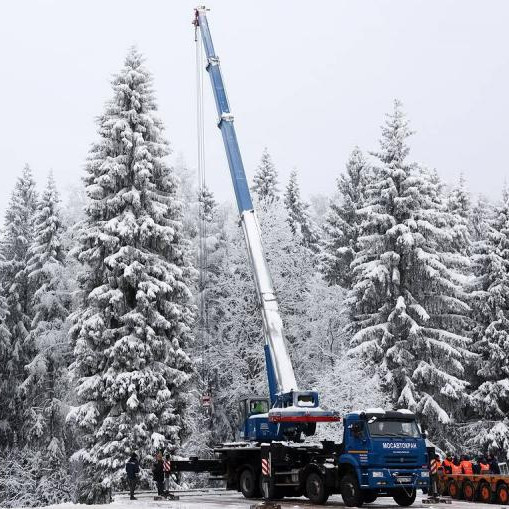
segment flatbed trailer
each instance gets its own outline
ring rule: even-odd
[[[509,475],[493,474],[451,474],[440,472],[438,476],[438,490],[441,495],[448,495],[455,499],[463,499],[469,501],[476,501],[484,503],[495,503],[505,505],[509,505]]]

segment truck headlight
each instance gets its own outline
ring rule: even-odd
[[[427,471],[421,471],[421,477],[428,478],[429,478],[429,471],[425,470]]]
[[[384,476],[384,472],[382,471],[373,471],[372,473],[372,477],[375,478],[383,478]]]

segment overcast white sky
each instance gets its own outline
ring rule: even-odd
[[[509,105],[509,2],[502,0],[399,0],[271,1],[209,0],[209,20],[216,50],[220,57],[246,168],[251,175],[265,144],[269,147],[284,183],[292,167],[298,167],[304,194],[330,193],[353,145],[375,149],[384,113],[391,108],[393,97],[402,99],[416,133],[412,141],[412,158],[437,169],[447,182],[454,182],[462,170],[472,190],[497,198],[506,177]],[[182,153],[190,166],[195,167],[195,53],[192,20],[196,0],[0,0],[1,103],[0,136],[1,181],[0,186],[0,213],[4,210],[15,179],[27,161],[42,184],[52,168],[62,190],[81,178],[84,160],[91,142],[96,139],[94,117],[102,112],[105,100],[111,96],[110,77],[121,67],[128,48],[135,43],[144,54],[154,77],[160,111],[175,153]],[[207,137],[207,180],[220,199],[233,198],[220,134],[216,127],[211,90],[207,80],[205,89]]]

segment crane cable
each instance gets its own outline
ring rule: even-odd
[[[197,155],[199,203],[198,221],[199,227],[199,340],[199,344],[203,350],[203,357],[207,354],[208,332],[208,317],[206,289],[208,280],[208,272],[207,247],[206,243],[207,235],[207,230],[206,213],[204,201],[206,188],[205,169],[204,117],[203,98],[203,75],[204,61],[203,48],[198,36],[199,27],[197,26],[195,30],[196,56],[197,132]],[[205,357],[202,360],[202,378],[205,378]]]

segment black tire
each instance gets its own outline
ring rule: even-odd
[[[364,492],[363,495],[363,502],[368,504],[371,503],[375,502],[377,498],[378,498],[376,493]]]
[[[414,489],[410,492],[402,489],[396,492],[393,496],[394,501],[400,506],[406,507],[411,506],[414,502],[416,498],[416,490]]]
[[[309,500],[313,503],[319,505],[324,504],[327,500],[329,496],[328,490],[327,490],[323,476],[315,472],[311,472],[306,479],[306,495]]]
[[[256,475],[251,468],[245,468],[241,473],[239,479],[239,486],[242,493],[245,498],[257,498],[259,495],[259,483]]]
[[[348,507],[362,507],[363,501],[363,496],[358,483],[357,479],[354,475],[350,474],[346,474],[340,481],[340,489],[341,495],[343,499],[344,504]]]
[[[454,480],[452,480],[448,483],[448,487],[447,489],[449,496],[450,496],[454,499],[460,500],[461,496],[461,492],[459,484]]]
[[[467,480],[463,482],[462,489],[462,493],[463,499],[467,500],[468,501],[472,501],[475,499],[476,491],[473,483],[472,482]]]
[[[503,483],[502,483],[498,485],[496,493],[496,499],[498,504],[504,505],[508,505],[509,503],[509,488],[507,484]]]
[[[476,499],[480,502],[488,504],[493,502],[493,496],[490,484],[486,481],[482,481],[479,485]]]

